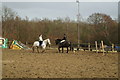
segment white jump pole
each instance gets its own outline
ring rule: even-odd
[[[112,44],[112,52],[114,52],[114,44]]]
[[[90,52],[90,43],[88,43],[88,49]]]
[[[102,40],[101,42],[103,53],[103,55],[105,55],[104,50],[104,45]]]
[[[98,52],[98,50],[97,41],[95,41],[96,51],[97,54]]]

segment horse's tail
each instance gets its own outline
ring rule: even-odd
[[[32,46],[32,50],[34,53],[34,42]]]

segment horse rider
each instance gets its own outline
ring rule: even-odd
[[[67,37],[65,33],[64,36],[62,40],[67,40]]]
[[[61,43],[67,40],[67,37],[65,33],[64,36],[61,42],[59,43]]]
[[[42,35],[39,35],[39,41],[43,41]]]
[[[42,35],[39,35],[39,43],[40,47],[43,41]]]

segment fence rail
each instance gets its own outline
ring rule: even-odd
[[[110,46],[105,45],[103,41],[100,41],[102,42],[98,44],[96,40],[95,43],[96,44],[86,43],[81,43],[80,42],[79,47],[77,46],[79,45],[75,43],[71,44],[71,45],[74,51],[75,48],[78,48],[81,50],[82,48],[85,52],[85,50],[92,51],[96,51],[96,53],[101,52],[103,52],[104,55],[104,52],[120,52],[120,46],[115,45],[113,44]],[[78,50],[79,49],[77,49],[77,50]]]

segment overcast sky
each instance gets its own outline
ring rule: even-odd
[[[59,17],[64,18],[68,16],[69,17],[73,20],[76,20],[77,10],[78,6],[77,8],[77,3],[75,2],[5,2],[1,5],[5,6],[4,5],[12,9],[16,12],[17,12],[20,17],[25,18],[26,15],[27,17],[28,15],[29,19],[38,18],[42,19],[43,18],[55,19]],[[80,13],[83,19],[85,20],[89,16],[94,13],[104,13],[111,16],[114,19],[118,17],[118,3],[116,2],[80,2]]]
[[[0,0],[3,2],[75,2],[77,0]],[[81,2],[119,2],[120,0],[78,0]]]

